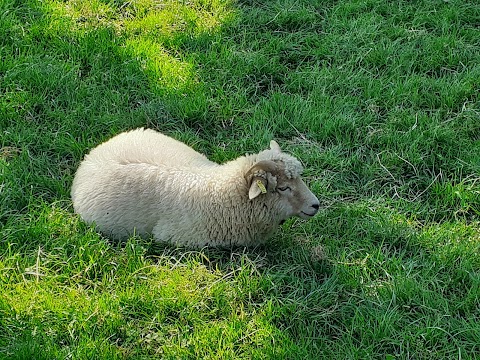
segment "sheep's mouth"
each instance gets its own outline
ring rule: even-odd
[[[312,217],[317,213],[315,212],[312,214],[311,214],[301,211],[301,213],[300,217],[305,218],[303,219],[308,219]]]

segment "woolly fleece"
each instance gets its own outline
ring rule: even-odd
[[[71,193],[75,211],[88,223],[94,223],[98,230],[114,238],[123,240],[134,234],[145,236],[153,235],[157,241],[193,248],[208,246],[224,247],[257,245],[269,238],[281,222],[290,216],[299,215],[308,219],[318,208],[318,200],[308,189],[300,178],[303,168],[297,159],[280,151],[278,145],[272,141],[271,148],[257,154],[243,156],[222,165],[213,162],[183,143],[153,130],[142,128],[120,134],[93,149],[81,163],[74,178]],[[250,200],[248,196],[250,184],[245,175],[253,165],[264,160],[274,161],[283,172],[276,175],[268,174],[270,179],[268,193]],[[286,201],[275,188],[277,180],[294,182],[299,191],[293,201]],[[302,211],[292,208],[301,203]]]

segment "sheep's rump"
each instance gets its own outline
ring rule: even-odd
[[[184,196],[176,190],[172,196],[168,194],[172,192],[170,179],[182,166],[192,169],[219,166],[185,144],[155,131],[138,129],[115,137],[93,149],[85,158],[78,169],[73,182],[71,193],[75,212],[79,214],[88,223],[95,223],[98,230],[114,238],[123,239],[131,235],[134,231],[139,235],[151,234],[159,219],[176,224],[178,215],[170,210],[179,208],[174,202],[178,202]],[[178,184],[181,189],[181,183],[189,181],[188,177],[178,180]]]

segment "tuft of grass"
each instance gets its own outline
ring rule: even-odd
[[[480,236],[480,45],[478,39],[480,5],[472,0],[398,2],[374,0],[317,1],[305,0],[232,1],[225,0],[163,1],[72,0],[5,0],[0,3],[0,282],[0,359],[86,358],[245,359],[386,359],[475,358],[480,350]],[[272,138],[306,164],[304,177],[323,204],[320,213],[308,223],[291,219],[266,246],[254,249],[188,251],[161,247],[148,239],[133,238],[124,244],[112,243],[81,222],[72,209],[68,191],[75,171],[86,151],[117,133],[141,126],[155,128],[189,144],[219,163],[266,147]]]

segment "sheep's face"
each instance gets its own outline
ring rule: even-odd
[[[296,216],[304,219],[308,219],[314,216],[317,212],[319,208],[319,202],[317,198],[308,188],[300,176],[302,169],[301,165],[298,160],[286,154],[282,153],[277,143],[272,140],[271,149],[264,152],[265,156],[271,157],[271,159],[258,161],[247,173],[246,178],[249,183],[249,199],[252,201],[263,201],[273,216],[281,222],[291,217]]]
[[[282,176],[277,176],[277,184],[271,195],[274,201],[274,207],[277,207],[278,214],[282,221],[287,219],[293,216],[297,216],[303,219],[309,219],[315,215],[319,208],[319,201],[316,196],[312,193],[300,177],[289,179]]]

